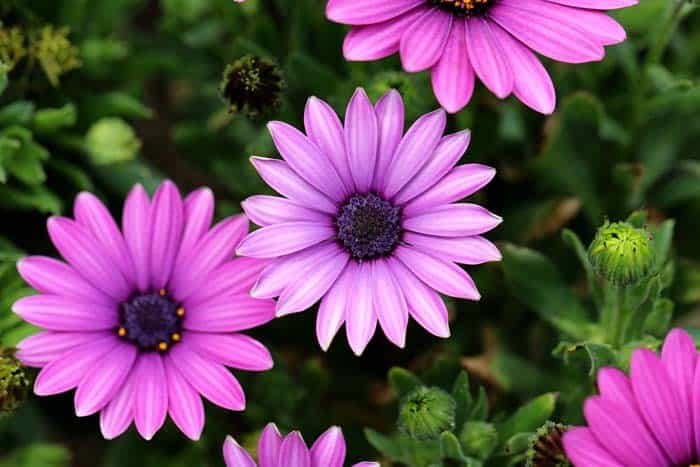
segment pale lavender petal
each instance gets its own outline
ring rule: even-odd
[[[376,331],[377,321],[377,317],[373,305],[372,286],[370,280],[370,265],[366,262],[361,263],[356,263],[355,271],[351,271],[352,290],[354,291],[353,302],[348,307],[346,311],[346,331],[349,344],[354,353],[359,356],[363,353],[367,345]]]
[[[144,439],[150,440],[163,425],[167,416],[168,406],[168,392],[166,376],[162,356],[153,352],[148,353],[142,353],[139,357],[137,365],[134,370],[137,374],[134,395],[135,399],[134,412],[135,427]]]
[[[451,113],[456,113],[466,106],[473,94],[475,81],[475,73],[470,61],[467,49],[465,23],[462,19],[454,22],[448,41],[441,57],[432,69],[431,80],[435,95],[441,106]]]
[[[354,463],[352,467],[381,467],[379,462],[375,462],[363,461],[365,462],[360,462],[355,464]]]
[[[256,465],[252,458],[243,447],[240,446],[231,436],[227,436],[223,446],[223,454],[226,467],[256,467]]]
[[[588,428],[580,427],[576,427],[566,431],[563,437],[563,444],[567,455],[572,461],[576,467],[625,467],[616,460],[599,444]]]
[[[105,256],[102,247],[85,227],[69,219],[61,217],[51,217],[48,221],[48,231],[53,243],[61,254],[82,277],[115,299],[121,301],[128,297],[132,289],[120,271],[115,269],[112,262]]]
[[[327,351],[334,337],[345,320],[345,312],[353,293],[351,280],[354,276],[354,272],[356,268],[356,263],[351,261],[323,298],[319,307],[316,323],[316,334],[318,342],[323,350]]]
[[[319,300],[328,290],[342,272],[349,260],[349,256],[346,251],[337,246],[335,252],[332,256],[324,257],[319,261],[311,264],[284,289],[277,302],[276,315],[278,317],[306,310]]]
[[[409,312],[405,297],[399,285],[386,261],[382,259],[378,259],[370,263],[371,280],[373,299],[373,307],[379,323],[387,338],[398,347],[403,348],[405,344]]]
[[[403,188],[409,180],[414,177],[427,161],[428,155],[432,154],[442,137],[446,124],[446,115],[444,110],[440,109],[420,117],[409,129],[401,141],[387,172],[386,183],[382,191],[387,198],[391,198]]]
[[[249,234],[238,247],[237,251],[238,255],[262,258],[270,258],[282,256],[302,250],[333,237],[336,233],[332,223],[323,224],[312,222],[290,222],[286,223],[267,226]]]
[[[221,364],[215,363],[202,357],[188,345],[185,338],[183,341],[173,347],[169,354],[172,361],[185,379],[203,396],[214,404],[227,409],[237,411],[243,411],[246,405],[244,392],[236,378]]]
[[[301,178],[285,161],[274,159],[259,157],[252,157],[251,162],[254,166],[264,181],[277,192],[301,205],[306,206],[332,214],[337,213],[337,206],[332,200]]]
[[[22,298],[13,304],[12,311],[30,323],[54,331],[97,331],[115,328],[118,324],[118,314],[116,305],[109,306],[87,303],[80,299],[51,295],[35,295]]]
[[[403,237],[403,241],[407,244],[426,251],[432,255],[448,261],[452,261],[463,264],[474,265],[482,264],[487,262],[500,261],[502,257],[500,252],[496,246],[488,240],[480,236],[456,237],[450,237],[452,238],[431,236],[409,232],[404,232]]]
[[[405,217],[402,224],[405,229],[418,233],[437,236],[450,237],[457,237],[478,235],[490,231],[502,222],[502,218],[477,205],[468,203],[459,203],[441,206],[425,212]]]
[[[445,205],[462,199],[474,193],[484,187],[492,180],[496,173],[495,169],[481,164],[466,164],[455,167],[446,176],[427,191],[410,201],[403,209],[404,216],[409,216],[424,212],[436,206]]]
[[[191,308],[185,310],[185,317],[183,323],[183,327],[188,330],[204,332],[232,332],[244,330],[256,327],[271,321],[274,317],[275,302],[271,300],[264,300],[251,297],[247,294],[218,297],[202,302]]]
[[[90,369],[93,363],[97,361],[119,343],[118,339],[112,335],[107,335],[97,340],[77,346],[51,362],[43,368],[35,380],[34,389],[35,394],[42,396],[52,395],[67,391],[77,386],[85,375]]]
[[[134,266],[129,255],[124,239],[117,225],[109,211],[97,197],[87,192],[82,192],[76,198],[74,204],[74,215],[77,222],[88,229],[102,246],[104,252],[118,268],[129,282],[136,280]]]
[[[494,25],[484,18],[473,18],[465,22],[467,48],[470,60],[476,74],[488,89],[501,99],[505,98],[512,92],[514,84],[514,73],[505,57],[503,46],[493,32]]]
[[[449,320],[448,311],[442,299],[434,290],[430,288],[410,271],[399,261],[394,258],[389,258],[389,264],[393,274],[402,290],[409,308],[409,313],[422,327],[435,336],[445,338],[450,337]]]
[[[377,160],[378,140],[378,128],[377,117],[372,104],[363,88],[357,88],[347,107],[345,121],[345,142],[347,150],[348,164],[356,190],[365,194],[371,186]]]
[[[282,442],[282,438],[277,427],[274,423],[269,423],[263,430],[260,436],[258,448],[258,458],[260,467],[278,467],[279,455],[280,449]]]
[[[266,371],[273,367],[272,355],[262,343],[248,336],[241,334],[217,334],[193,332],[186,335],[187,340],[194,350],[204,357],[214,362],[238,369],[249,371]]]
[[[168,395],[168,411],[171,418],[178,428],[189,438],[195,441],[199,440],[204,427],[205,419],[205,415],[203,403],[199,394],[190,384],[179,371],[176,365],[168,355],[164,359],[165,372],[167,377]],[[188,335],[188,340],[192,337]]]
[[[438,8],[434,8],[429,10],[423,15],[415,20],[402,36],[400,43],[400,56],[404,70],[411,72],[417,72],[426,70],[433,66],[440,58],[446,45],[455,16]]]
[[[434,186],[436,182],[441,181],[447,173],[451,171],[468,148],[471,138],[471,130],[463,130],[463,131],[444,137],[438,145],[433,154],[430,155],[426,164],[406,185],[396,196],[393,201],[396,205],[402,205]]]
[[[189,255],[191,250],[202,237],[206,234],[210,227],[213,219],[214,211],[214,195],[211,189],[207,188],[201,188],[194,191],[187,196],[184,201],[184,226],[180,243],[180,250],[178,254],[178,262],[183,258]]]
[[[124,204],[122,222],[122,228],[127,247],[129,251],[135,270],[136,280],[139,290],[145,293],[149,288],[149,281],[150,275],[149,271],[150,253],[151,227],[149,220],[150,208],[150,201],[148,195],[142,185],[136,185],[129,194]]]
[[[435,290],[446,295],[472,300],[480,300],[480,295],[472,279],[464,270],[452,263],[432,256],[412,247],[400,246],[395,249],[395,256],[412,272],[420,279]]]
[[[379,3],[374,0],[356,0],[350,2],[346,0],[330,0],[327,5],[326,10],[326,16],[332,21],[351,25],[372,24],[388,20],[401,14],[424,3],[425,0],[387,0]]]
[[[311,467],[311,464],[309,451],[301,435],[298,431],[294,431],[286,436],[283,440],[280,450],[279,465],[283,465],[286,467]]]
[[[344,199],[347,194],[342,181],[330,159],[313,143],[301,132],[292,126],[282,122],[273,121],[267,125],[275,145],[284,159],[294,171],[310,184],[332,199],[338,201]]]
[[[121,388],[110,402],[100,413],[100,426],[103,437],[108,440],[114,439],[119,436],[128,429],[134,418],[134,412],[133,408],[135,403],[134,390],[137,376],[135,371],[132,371]]]
[[[92,366],[79,384],[74,398],[76,415],[82,417],[94,414],[106,406],[123,386],[132,368],[138,354],[137,347],[129,343],[121,342]]]
[[[23,279],[29,283],[33,288],[42,293],[76,298],[80,300],[103,305],[109,305],[114,303],[114,299],[95,287],[75,271],[70,265],[52,258],[40,256],[30,256],[19,261],[17,265],[18,270]]]
[[[263,195],[256,195],[248,198],[241,203],[242,208],[251,221],[260,226],[265,226],[287,222],[306,221],[320,223],[331,223],[332,221],[329,215],[325,213],[299,205],[295,202],[285,198]]]
[[[217,269],[210,273],[206,281],[206,287],[201,287],[193,292],[183,303],[186,309],[197,306],[202,303],[219,297],[231,295],[238,295],[248,293],[256,282],[261,272],[270,264],[270,260],[265,260],[254,258],[237,258],[218,267]]]
[[[378,130],[378,135],[379,139],[378,144],[377,161],[375,169],[375,174],[373,182],[373,189],[380,190],[384,185],[387,171],[403,135],[405,114],[403,101],[398,91],[392,89],[379,99],[375,107],[375,112],[377,116]]]
[[[687,463],[691,457],[693,449],[687,434],[692,428],[687,417],[681,415],[684,409],[676,397],[671,378],[658,357],[651,351],[647,349],[638,349],[632,354],[630,369],[630,376],[633,390],[643,416],[648,425],[654,428],[655,435],[673,462],[677,464]]]
[[[592,9],[605,10],[622,8],[632,6],[638,4],[638,0],[547,0],[550,2],[575,7],[586,9]]]
[[[310,451],[311,463],[312,467],[343,467],[346,454],[346,444],[340,427],[333,426],[320,435],[313,445]]]
[[[48,331],[37,333],[22,340],[17,346],[16,357],[21,361],[23,365],[33,367],[42,367],[50,362],[59,358],[65,353],[78,346],[107,337],[111,333],[91,332],[61,332]]]
[[[353,190],[354,186],[348,162],[344,139],[343,126],[336,112],[324,101],[315,97],[310,97],[307,101],[304,114],[305,129],[309,139],[317,145],[334,166],[344,185],[344,191],[348,194]]]
[[[150,267],[149,268],[151,280],[150,282],[153,290],[159,290],[165,288],[170,278],[180,246],[184,224],[184,211],[182,199],[176,186],[169,180],[160,185],[153,198],[149,216],[151,227]]]

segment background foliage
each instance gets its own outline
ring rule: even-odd
[[[504,262],[472,269],[484,299],[479,303],[451,302],[453,338],[441,341],[412,325],[404,352],[377,336],[361,359],[354,357],[341,336],[324,355],[314,340],[314,312],[283,318],[254,333],[273,350],[277,368],[262,375],[239,374],[248,393],[249,409],[240,415],[209,406],[203,441],[190,443],[170,424],[148,444],[132,432],[110,443],[100,437],[97,416],[79,420],[73,414],[72,395],[29,400],[16,414],[0,418],[0,466],[221,466],[220,447],[226,432],[254,445],[255,433],[271,420],[284,429],[300,428],[309,441],[331,423],[344,426],[352,459],[373,458],[418,466],[448,463],[503,465],[521,463],[531,434],[548,419],[574,424],[581,421],[580,401],[594,389],[592,376],[602,364],[625,366],[632,348],[642,345],[655,348],[671,324],[684,326],[700,336],[700,14],[691,1],[642,0],[640,5],[614,14],[626,27],[630,40],[610,49],[604,62],[577,66],[547,63],[558,89],[558,112],[542,118],[513,99],[501,103],[481,87],[466,110],[449,118],[451,129],[473,128],[472,145],[464,159],[493,165],[500,173],[477,200],[506,219],[491,236],[503,250]],[[313,94],[327,100],[341,112],[356,86],[364,86],[374,99],[393,86],[403,93],[409,119],[437,108],[426,74],[403,75],[396,57],[373,63],[345,63],[340,52],[345,28],[325,20],[323,0],[250,0],[242,6],[219,0],[0,0],[0,216],[0,343],[9,348],[34,330],[10,312],[12,302],[31,292],[18,277],[13,263],[24,254],[53,254],[44,223],[48,214],[70,213],[73,198],[81,189],[96,192],[118,213],[125,193],[137,181],[151,189],[165,177],[175,180],[184,192],[205,184],[216,190],[219,217],[236,212],[243,197],[267,190],[248,162],[248,156],[276,154],[264,125],[268,118],[301,124],[305,99]],[[630,217],[631,223],[650,226],[659,260],[653,276],[621,295],[595,276],[584,252],[601,222]],[[248,53],[275,60],[283,71],[286,85],[279,108],[255,120],[233,113],[219,95],[219,83],[226,65]],[[397,403],[404,391],[422,383],[443,388],[460,401],[456,423],[437,440],[419,444],[396,431]],[[629,325],[612,336],[609,319],[621,315]]]

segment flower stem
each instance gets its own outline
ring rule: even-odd
[[[661,28],[655,43],[651,50],[648,53],[645,63],[646,67],[648,67],[659,62],[665,51],[676,28],[680,22],[680,15],[684,5],[686,4],[687,0],[675,0]]]

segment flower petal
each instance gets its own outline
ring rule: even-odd
[[[303,221],[307,221],[319,223],[330,223],[331,219],[328,214],[302,206],[288,199],[279,197],[262,195],[256,195],[248,198],[241,203],[241,205],[247,216],[256,224],[263,227],[269,225],[290,222]]]
[[[144,439],[150,440],[165,422],[168,409],[168,390],[166,376],[162,356],[156,353],[141,353],[135,370],[137,373],[136,378],[134,414],[135,424],[138,431]]]
[[[108,306],[83,302],[79,299],[52,295],[35,295],[22,298],[13,304],[12,311],[30,323],[54,331],[95,331],[112,329],[118,325],[118,315],[116,305]]]
[[[404,348],[408,321],[408,306],[403,293],[386,261],[379,259],[370,263],[370,268],[374,310],[376,314],[380,325],[388,339],[400,348]]]
[[[387,171],[403,135],[405,113],[403,101],[398,91],[392,89],[379,99],[375,106],[375,112],[377,116],[378,130],[378,144],[377,161],[375,169],[375,176],[373,182],[373,189],[380,190],[384,185]]]
[[[480,236],[456,237],[451,238],[430,236],[409,232],[405,232],[403,236],[403,241],[407,244],[426,251],[432,255],[448,261],[471,265],[476,265],[488,262],[499,261],[502,259],[501,253],[495,245],[486,239]]]
[[[327,351],[334,337],[345,320],[345,312],[353,292],[351,288],[352,282],[353,272],[356,268],[353,262],[350,262],[323,298],[319,307],[316,323],[316,333],[318,342],[323,350]]]
[[[249,371],[266,371],[273,367],[272,355],[262,343],[248,336],[241,334],[218,334],[193,332],[187,334],[188,344],[203,357],[217,363],[238,369]]]
[[[110,402],[100,413],[100,427],[103,437],[108,440],[114,439],[119,436],[128,429],[134,418],[134,412],[133,408],[135,403],[134,391],[135,385],[136,371],[132,371],[121,388]]]
[[[377,160],[378,140],[378,124],[374,108],[363,88],[357,88],[347,107],[345,121],[345,141],[349,166],[356,190],[361,193],[367,193],[372,183]]]
[[[312,222],[291,222],[287,223],[271,225],[260,229],[250,234],[242,241],[237,250],[239,255],[261,258],[270,258],[282,256],[302,250],[333,237],[336,233],[331,223],[323,224]]]
[[[213,333],[220,332],[234,332],[253,328],[271,321],[274,317],[275,302],[271,300],[264,300],[251,297],[246,294],[213,298],[212,300],[200,303],[193,307],[185,310],[185,317],[182,325],[187,330]]]
[[[483,18],[474,18],[465,22],[466,40],[470,61],[476,74],[488,89],[499,98],[504,99],[512,92],[514,84],[514,73],[505,57],[502,45],[492,30],[495,26],[489,21]]]
[[[422,4],[425,0],[388,0],[378,3],[374,0],[357,0],[349,2],[345,0],[330,0],[327,5],[326,10],[326,16],[332,21],[345,24],[357,25],[364,24],[372,24],[388,20]]]
[[[149,215],[151,224],[150,273],[152,290],[157,290],[165,288],[170,278],[176,258],[179,252],[184,222],[184,211],[182,199],[176,186],[169,180],[160,185],[153,198]]]
[[[450,113],[456,113],[466,106],[473,94],[475,81],[475,73],[470,61],[467,48],[465,26],[464,21],[455,21],[452,27],[449,38],[442,55],[433,68],[431,76],[432,86],[436,96],[441,105]]]
[[[190,384],[179,371],[176,365],[168,355],[164,359],[164,366],[167,379],[168,395],[168,411],[173,421],[184,434],[189,438],[195,441],[199,440],[204,427],[205,420],[205,416],[203,403],[199,394]],[[191,335],[188,335],[188,339],[191,339]]]
[[[185,258],[191,254],[191,250],[200,239],[206,234],[210,227],[213,219],[214,211],[214,195],[211,189],[207,188],[201,188],[192,192],[185,198],[183,206],[184,212],[184,225],[178,258],[178,264],[181,258]]]
[[[346,445],[342,431],[339,427],[335,426],[330,428],[320,435],[313,445],[310,451],[311,459],[311,465],[315,466],[334,467],[343,467],[346,454]]]
[[[139,184],[131,190],[124,204],[122,220],[122,228],[126,244],[133,262],[137,286],[143,293],[149,289],[149,281],[150,275],[149,271],[150,255],[151,225],[149,220],[150,202],[148,195],[143,187]]]
[[[224,263],[208,275],[206,282],[206,287],[201,287],[193,292],[183,303],[186,309],[195,307],[204,302],[212,300],[223,296],[238,295],[248,293],[258,279],[260,274],[270,263],[271,261],[254,258],[245,258],[241,257]]]
[[[298,431],[294,431],[286,436],[283,440],[280,450],[279,465],[283,465],[286,467],[311,467],[309,451],[301,435]]]
[[[354,269],[348,272],[351,276],[352,288],[355,292],[353,304],[348,306],[346,313],[346,331],[349,344],[354,353],[358,356],[361,355],[374,334],[376,330],[377,320],[377,316],[374,310],[372,288],[370,281],[370,265],[366,262],[360,263],[350,262],[348,266]]]
[[[430,235],[448,237],[457,237],[478,235],[490,231],[502,222],[501,218],[478,205],[466,203],[459,203],[437,207],[424,213],[404,217],[403,227],[414,232]]]
[[[256,467],[256,465],[252,458],[231,436],[227,436],[223,446],[223,454],[226,467]]]
[[[282,438],[277,427],[274,423],[268,423],[260,435],[258,450],[258,458],[260,467],[278,467],[279,455],[280,449],[282,442]]]
[[[48,331],[37,333],[22,340],[17,346],[16,356],[25,366],[38,367],[42,367],[50,362],[59,358],[64,354],[75,347],[97,340],[110,335],[109,333],[89,332],[61,332]]]
[[[433,66],[440,58],[447,43],[455,16],[438,8],[434,8],[429,10],[411,24],[402,36],[400,43],[400,56],[404,70],[408,72],[418,72],[426,70]]]
[[[601,446],[598,443],[588,428],[580,427],[575,427],[565,432],[563,438],[563,444],[567,455],[577,467],[625,467],[617,461]]]

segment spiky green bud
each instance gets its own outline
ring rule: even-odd
[[[269,112],[279,106],[284,83],[283,75],[280,69],[272,60],[252,55],[247,55],[227,65],[225,69],[220,87],[222,96],[228,104],[230,113],[240,112],[250,118],[256,118]]]
[[[133,159],[141,148],[141,142],[130,125],[120,118],[103,118],[91,126],[85,138],[85,148],[94,164],[101,165],[107,165],[127,161]]]
[[[453,430],[455,426],[456,401],[446,392],[436,387],[419,387],[405,396],[401,403],[399,411],[398,427],[401,432],[417,440],[436,439],[442,432]]]
[[[562,424],[548,421],[534,433],[530,440],[530,445],[526,454],[526,467],[572,467],[564,451],[562,443],[562,437],[568,427]]]
[[[481,459],[487,459],[498,445],[499,437],[498,431],[494,425],[490,423],[478,421],[469,421],[464,424],[459,437],[460,442],[466,454]]]
[[[28,392],[29,382],[26,376],[23,368],[17,359],[13,357],[13,352],[8,350],[0,349],[0,412],[11,412],[17,409],[26,399]]]
[[[648,276],[655,262],[655,257],[650,233],[643,229],[639,229],[626,222],[619,222],[611,223],[606,221],[604,225],[600,227],[588,251],[590,262],[598,274],[617,286],[624,286],[637,283]]]

